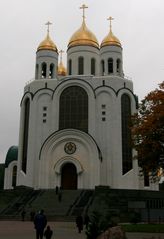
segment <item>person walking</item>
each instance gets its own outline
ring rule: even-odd
[[[44,237],[47,239],[51,239],[52,237],[53,232],[50,227],[49,225],[48,225],[44,233]]]
[[[83,229],[83,218],[80,214],[78,217],[77,215],[76,221],[76,225],[78,229],[78,231],[80,234]]]
[[[45,215],[44,214],[44,210],[42,210],[37,214],[36,215],[34,219],[34,224],[36,231],[36,239],[43,239],[44,228],[46,227],[47,223],[47,219]]]

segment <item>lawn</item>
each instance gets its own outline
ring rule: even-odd
[[[164,233],[164,224],[126,224],[122,225],[122,228],[127,232],[141,232],[156,233]]]

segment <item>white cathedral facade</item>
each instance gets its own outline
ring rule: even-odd
[[[124,77],[123,66],[122,46],[118,38],[113,35],[110,19],[110,29],[108,34],[99,45],[95,35],[87,28],[84,13],[81,27],[73,34],[69,41],[67,51],[67,70],[63,65],[62,60],[58,61],[58,50],[49,33],[49,24],[46,38],[40,44],[37,49],[36,56],[36,62],[35,79],[25,86],[21,102],[20,128],[19,137],[18,155],[17,159],[11,159],[6,156],[5,169],[5,177],[4,188],[8,189],[14,186],[24,185],[36,189],[50,189],[60,186],[64,189],[93,189],[99,185],[108,186],[112,188],[133,189],[145,189],[144,180],[139,175],[139,169],[137,160],[133,160],[134,152],[131,147],[130,142],[131,135],[129,127],[129,117],[137,111],[137,98],[133,92],[133,83]],[[157,189],[156,185],[150,183],[146,188],[153,189]],[[12,155],[12,146],[7,153]]]

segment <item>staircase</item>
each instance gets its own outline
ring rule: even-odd
[[[21,220],[21,213],[24,208],[26,212],[25,220],[30,220],[30,213],[34,210],[36,214],[40,209],[44,209],[46,216],[49,221],[55,220],[56,221],[74,221],[76,216],[80,214],[84,215],[88,208],[93,194],[92,190],[62,190],[62,197],[60,202],[59,195],[53,189],[41,190],[34,190],[30,188],[25,188],[21,189],[11,190],[10,195],[10,199],[13,199],[9,201],[6,193],[4,190],[5,197],[9,202],[1,207],[0,208],[0,219],[13,220]]]

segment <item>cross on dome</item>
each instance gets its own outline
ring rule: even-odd
[[[47,25],[47,33],[49,33],[49,28],[51,24],[52,26],[52,23],[48,21],[48,22],[44,24]]]
[[[62,62],[62,54],[65,52],[62,50],[59,51],[60,57],[60,62]]]
[[[110,21],[110,30],[112,30],[112,20],[114,20],[114,18],[110,16],[110,17],[106,19]]]
[[[83,10],[83,15],[82,16],[84,21],[85,17],[85,9],[87,9],[89,7],[84,4],[79,8]]]

